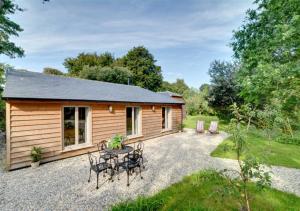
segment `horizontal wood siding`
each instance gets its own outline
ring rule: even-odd
[[[30,157],[31,148],[34,146],[38,146],[42,147],[43,151],[43,157],[46,158],[54,154],[60,153],[62,149],[61,134],[61,107],[59,104],[37,103],[15,103],[11,102],[10,117],[11,124],[10,141],[11,147],[10,154],[11,168],[27,165],[29,165],[31,160]]]
[[[109,105],[94,105],[92,108],[92,120],[93,130],[92,128],[93,133],[92,135],[94,144],[98,143],[104,140],[107,140],[116,134],[120,134],[125,135],[126,130],[125,111],[125,105],[112,105],[113,109],[113,113],[110,113],[108,109]]]
[[[162,111],[161,106],[155,106],[154,112],[152,109],[152,106],[145,106],[143,107],[142,124],[142,132],[145,138],[146,139],[150,139],[148,138],[154,137],[161,134],[162,132]]]
[[[142,132],[141,136],[129,140],[129,142],[133,142],[160,136],[171,133],[176,132],[181,121],[181,106],[176,105],[172,106],[172,130],[166,132],[162,132],[162,119],[161,121],[162,112],[161,105],[155,105],[155,111],[152,110],[152,105],[124,104],[118,104],[114,103],[110,104],[98,103],[72,102],[55,102],[51,101],[47,102],[33,101],[9,101],[7,115],[9,118],[6,123],[10,127],[8,141],[9,141],[8,158],[10,169],[18,168],[30,165],[30,151],[33,146],[40,146],[43,150],[43,158],[42,162],[46,162],[69,157],[79,155],[87,152],[96,150],[96,144],[101,141],[107,140],[116,134],[126,135],[126,106],[138,106],[141,108]],[[76,150],[68,151],[63,151],[62,140],[62,106],[88,106],[91,108],[92,120],[92,146]],[[114,112],[110,113],[108,109],[111,104]]]

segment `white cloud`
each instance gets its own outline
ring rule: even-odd
[[[180,14],[174,14],[174,18],[164,20],[164,16],[157,18],[153,17],[149,17],[145,14],[139,18],[131,14],[135,11],[121,11],[122,17],[115,15],[116,12],[112,11],[111,16],[107,17],[103,7],[98,10],[95,8],[80,6],[79,4],[76,8],[75,1],[74,5],[68,4],[62,4],[62,6],[57,8],[50,4],[42,5],[28,4],[28,10],[21,14],[22,18],[20,25],[24,25],[25,32],[21,34],[21,38],[16,38],[15,41],[24,48],[27,54],[35,54],[41,52],[74,51],[97,51],[121,49],[127,49],[137,45],[144,45],[153,49],[157,49],[182,46],[186,45],[199,46],[199,48],[206,48],[219,51],[227,51],[226,43],[228,43],[232,33],[232,23],[243,14],[249,4],[238,4],[243,8],[233,7],[229,4],[212,5],[212,8],[200,8],[201,4],[194,6],[199,8],[192,11],[184,11]]]

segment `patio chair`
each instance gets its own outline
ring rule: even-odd
[[[113,181],[113,178],[112,178],[114,171],[111,164],[108,163],[103,159],[102,158],[103,162],[101,162],[101,158],[99,158],[99,162],[96,160],[98,160],[96,156],[91,154],[92,153],[88,152],[88,156],[90,164],[90,172],[88,182],[90,182],[91,176],[91,172],[94,171],[96,173],[97,177],[97,184],[96,189],[98,189],[99,188],[98,183],[99,179],[99,175],[102,171],[105,176],[105,171],[106,173],[109,168],[111,170],[111,174],[109,180]]]
[[[218,122],[216,121],[211,121],[211,123],[208,131],[212,134],[217,134],[218,132]]]
[[[196,127],[196,133],[204,133],[205,132],[204,125],[204,121],[199,121],[198,119]]]
[[[118,176],[118,180],[119,178],[119,171],[120,167],[124,169],[126,171],[127,175],[127,186],[129,186],[129,176],[134,172],[135,168],[139,168],[140,178],[143,179],[141,172],[142,172],[141,169],[142,164],[141,162],[140,151],[136,150],[135,149],[131,155],[128,154],[124,156],[123,160],[124,161],[120,163],[119,164],[118,159],[114,159],[116,163],[115,164],[115,171],[116,169]]]
[[[105,139],[104,141],[100,142],[97,144],[98,150],[100,157],[98,158],[101,158],[105,160],[105,162],[110,161],[110,165],[111,164],[111,160],[115,157],[117,157],[117,155],[111,153],[107,153],[104,151],[107,147]]]
[[[144,143],[141,141],[139,141],[136,147],[134,145],[135,150],[134,152],[140,157],[142,166],[145,170],[143,155]],[[129,157],[131,160],[134,156],[134,153],[129,153]]]

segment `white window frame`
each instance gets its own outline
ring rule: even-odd
[[[62,109],[62,119],[61,117],[62,123],[62,146],[63,150],[73,150],[84,147],[92,145],[92,114],[91,107],[89,106],[82,105],[71,106],[73,105],[68,106],[63,106]],[[74,107],[75,109],[75,144],[73,145],[68,146],[64,146],[64,108],[68,108],[69,107]],[[86,120],[87,122],[87,129],[86,142],[84,143],[79,144],[79,110],[78,108],[80,107],[84,107],[88,109]]]
[[[139,106],[126,106],[125,109],[125,115],[126,129],[125,133],[127,138],[133,138],[139,136],[143,135],[142,134],[142,117],[141,119],[142,113],[142,108]],[[127,108],[132,108],[132,135],[127,135]],[[135,122],[134,119],[135,117],[134,112],[134,108],[138,108],[138,133],[136,134],[134,134],[134,126]]]
[[[166,131],[172,130],[172,108],[167,106],[163,106],[162,108],[165,108],[165,127],[164,129],[162,124],[161,126],[163,132]],[[167,124],[168,127],[166,127],[166,122]],[[164,109],[161,109],[162,113],[163,112],[162,110]],[[162,118],[162,115],[161,116]]]

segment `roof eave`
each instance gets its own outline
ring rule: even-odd
[[[46,100],[53,101],[66,101],[83,102],[96,102],[113,103],[133,103],[150,104],[176,104],[183,105],[186,103],[184,102],[147,102],[129,101],[121,101],[103,100],[95,100],[77,99],[63,99],[45,98],[29,98],[11,97],[2,97],[2,99],[6,101],[13,100],[17,100],[26,101],[24,100],[33,101],[48,101]]]

